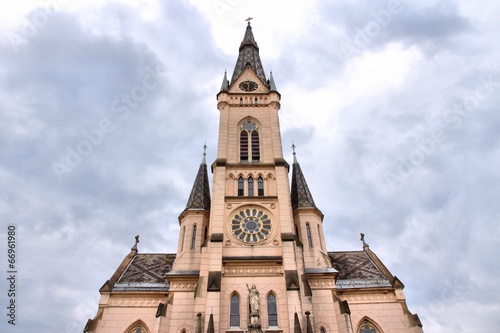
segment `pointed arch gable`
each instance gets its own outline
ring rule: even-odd
[[[367,316],[364,316],[358,323],[356,331],[356,333],[362,332],[365,333],[384,333],[383,329],[378,325],[376,321]],[[365,327],[370,327],[370,326],[374,328],[375,332],[368,330],[370,329],[365,329]]]
[[[150,332],[146,325],[141,319],[137,319],[131,324],[130,324],[124,332],[127,333],[137,333],[139,329],[140,331],[138,332],[143,333],[148,333]]]

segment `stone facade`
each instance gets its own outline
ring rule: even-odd
[[[211,195],[208,189],[207,167],[204,155],[186,208],[179,216],[180,229],[177,254],[139,254],[135,245],[114,274],[100,289],[101,298],[96,316],[88,322],[83,332],[113,333],[266,332],[333,332],[360,333],[423,332],[418,317],[407,309],[402,284],[383,264],[363,240],[363,251],[341,252],[328,252],[323,233],[323,215],[315,204],[294,153],[292,170],[283,157],[278,115],[281,97],[271,76],[266,79],[250,24],[248,24],[231,82],[225,76],[217,100],[220,117],[217,158],[211,166],[213,177]],[[250,293],[256,298],[250,302]],[[292,184],[288,181],[291,170]]]

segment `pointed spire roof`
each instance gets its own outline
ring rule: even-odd
[[[259,78],[265,83],[267,82],[259,54],[259,48],[255,40],[252,32],[252,28],[249,21],[245,33],[243,40],[240,45],[238,58],[234,69],[231,81],[231,85],[239,78],[241,74],[247,66],[251,67]]]
[[[207,333],[214,333],[214,323],[213,314],[210,314],[208,326],[207,331]]]
[[[293,143],[292,147],[293,151],[293,161],[292,178],[291,193],[292,209],[303,208],[317,208],[315,204],[311,193],[309,189],[306,181],[296,157],[295,146]]]
[[[297,312],[295,312],[294,319],[294,333],[302,333],[302,331],[299,320]]]
[[[207,167],[206,162],[206,145],[204,145],[204,149],[203,158],[198,171],[191,193],[185,209],[184,211],[192,209],[202,209],[210,211],[211,202],[209,184]]]
[[[270,91],[277,91],[276,85],[274,81],[273,74],[272,76],[272,72],[271,70],[270,75],[269,83],[268,83]]]
[[[229,82],[227,78],[227,73],[225,70],[224,76],[221,87],[220,91],[222,92],[223,91],[228,91],[229,87]]]

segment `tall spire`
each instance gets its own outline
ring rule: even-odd
[[[223,91],[228,91],[229,86],[229,82],[227,78],[227,72],[225,71],[223,80],[222,82],[220,91],[222,92]]]
[[[245,68],[249,66],[253,69],[257,76],[261,79],[263,83],[267,82],[259,54],[259,48],[255,40],[252,32],[252,28],[249,21],[245,33],[243,40],[240,45],[238,58],[233,73],[231,81],[231,85],[237,80]]]
[[[315,204],[311,193],[309,189],[306,181],[296,157],[295,147],[294,143],[292,146],[294,159],[293,162],[292,176],[291,197],[292,205],[292,209],[303,208],[317,208]]]
[[[211,202],[209,184],[207,167],[206,162],[206,145],[205,143],[203,156],[193,187],[188,201],[184,211],[191,209],[203,209],[207,211],[210,211]]]

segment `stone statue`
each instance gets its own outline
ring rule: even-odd
[[[249,292],[249,300],[251,313],[254,314],[259,312],[260,302],[260,295],[254,283],[251,288],[246,283],[247,288]]]

